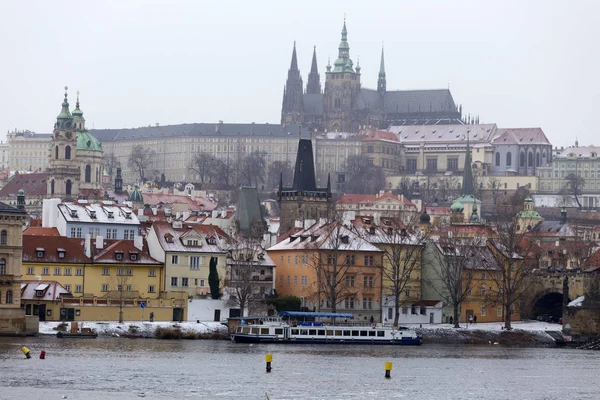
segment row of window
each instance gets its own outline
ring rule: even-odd
[[[81,227],[71,227],[70,232],[70,238],[83,238],[83,232]],[[134,240],[136,229],[123,229],[123,240]],[[115,228],[108,228],[105,235],[106,239],[118,239],[118,230]],[[88,232],[92,238],[100,236],[100,228],[88,228]]]
[[[177,287],[179,286],[184,287],[188,287],[190,286],[190,282],[193,278],[195,288],[196,287],[205,287],[206,280],[202,278],[194,278],[180,277],[182,278],[176,277],[171,277],[171,287]]]
[[[307,286],[308,284],[308,277],[306,276],[301,276],[301,285],[303,286]],[[287,275],[286,279],[288,287],[289,286],[291,286],[292,277]],[[293,278],[294,286],[298,286],[298,276],[294,276]],[[279,279],[280,286],[283,286],[284,278],[283,276],[280,276]]]
[[[201,256],[189,256],[188,258],[190,270],[199,270],[201,265],[203,264],[203,257]],[[179,263],[179,255],[172,255],[171,260],[171,264],[176,265],[180,264]]]
[[[53,275],[58,276],[62,275],[67,276],[72,276],[72,268],[68,267],[63,268],[57,267],[53,271]],[[133,268],[117,268],[117,276],[133,276]],[[35,267],[27,267],[27,275],[35,275]],[[83,276],[83,268],[75,268],[75,276]],[[156,269],[148,269],[148,277],[156,277]],[[50,268],[46,267],[42,267],[42,275],[50,275]],[[109,276],[110,274],[110,268],[104,267],[102,270],[102,275]],[[2,275],[2,265],[0,261],[0,275]]]

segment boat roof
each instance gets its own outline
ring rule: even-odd
[[[282,311],[278,313],[280,317],[288,316],[293,317],[303,317],[326,318],[347,318],[352,319],[354,318],[353,314],[345,313],[338,313],[316,312],[311,312],[289,311]]]

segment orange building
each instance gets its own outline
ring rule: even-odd
[[[383,252],[360,237],[354,232],[336,222],[316,223],[310,227],[294,233],[267,250],[269,256],[276,265],[277,277],[275,282],[276,290],[280,296],[298,296],[302,301],[302,306],[310,310],[333,312],[349,312],[354,314],[356,319],[369,320],[371,316],[377,321],[381,321],[381,292],[382,288],[381,269]]]

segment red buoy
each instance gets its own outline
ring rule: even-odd
[[[40,354],[40,359],[45,359],[46,355],[46,352],[42,350]]]

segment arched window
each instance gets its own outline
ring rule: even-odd
[[[526,163],[526,157],[524,152],[521,152],[520,155],[520,167],[525,167]]]
[[[3,257],[1,260],[0,258],[0,275],[6,275],[6,261]]]
[[[512,162],[512,153],[510,152],[509,151],[506,155],[506,167],[511,166]]]
[[[86,183],[90,183],[91,181],[91,165],[87,164],[85,168],[85,181]]]
[[[58,159],[59,155],[59,150],[58,146],[55,146],[55,159]]]
[[[500,153],[498,152],[496,152],[496,166],[500,166]]]
[[[71,180],[67,180],[66,183],[66,194],[67,196],[71,196],[72,192],[72,185]]]
[[[536,153],[536,165],[538,168],[541,164],[540,155],[540,153]]]
[[[66,146],[65,149],[65,159],[67,160],[71,159],[71,148],[70,146]]]
[[[2,245],[6,245],[7,243],[7,232],[6,230],[2,230],[0,233],[0,244]]]
[[[55,181],[53,180],[51,180],[50,188],[51,190],[51,195],[53,195],[55,191]]]
[[[528,152],[528,160],[527,158],[528,167],[533,167],[533,154],[532,152]]]
[[[13,302],[13,294],[12,290],[8,290],[6,293],[6,304],[12,304]]]

